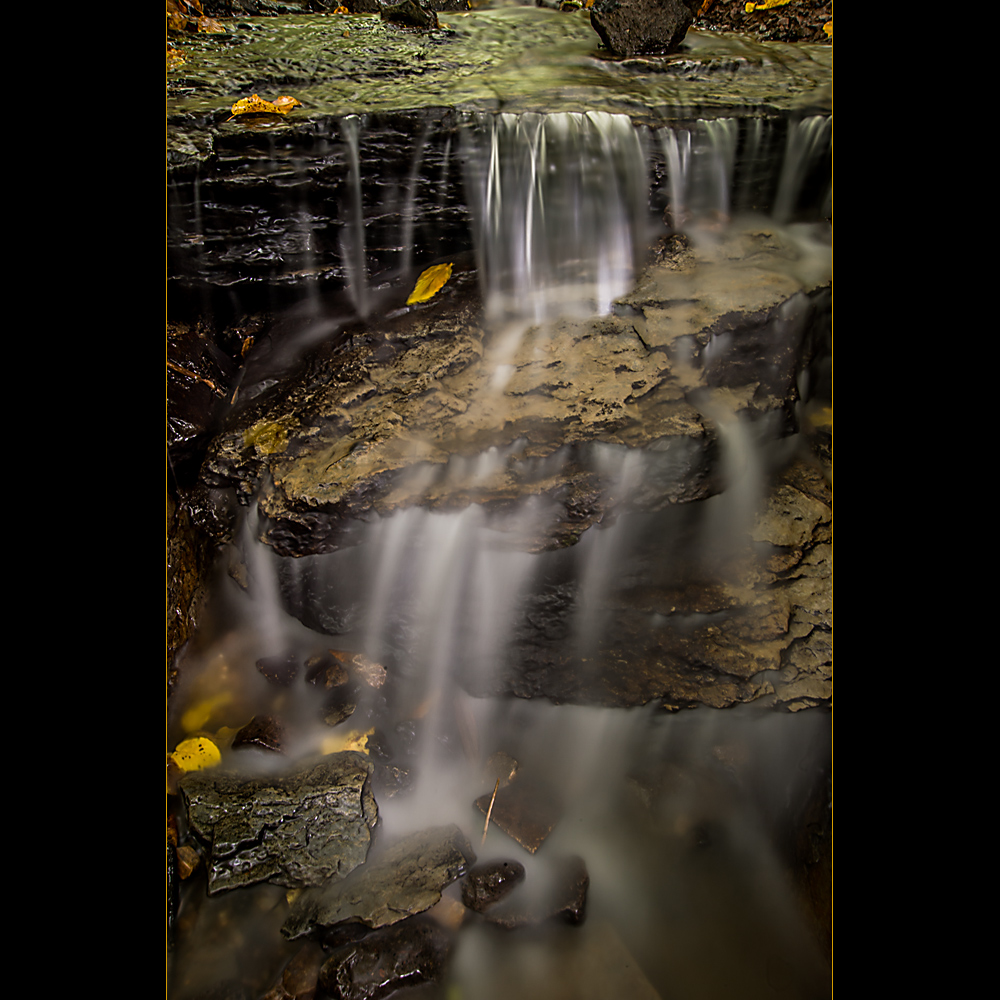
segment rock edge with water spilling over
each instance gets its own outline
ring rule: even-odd
[[[759,228],[650,266],[610,316],[531,327],[511,352],[502,333],[488,332],[472,282],[457,277],[428,307],[373,324],[346,349],[329,346],[317,351],[298,379],[237,412],[212,444],[203,473],[216,486],[234,485],[242,495],[258,495],[267,523],[262,537],[282,555],[313,555],[353,544],[351,524],[418,504],[446,510],[480,503],[500,516],[528,497],[553,503],[561,512],[543,536],[513,540],[528,551],[567,545],[622,504],[645,510],[707,498],[718,489],[711,472],[717,443],[709,399],[714,393],[732,409],[788,420],[796,394],[796,376],[819,348],[813,332],[829,308],[828,248],[801,242],[776,227]],[[627,449],[649,448],[660,461],[629,498],[617,497],[595,471],[588,450],[597,442]]]

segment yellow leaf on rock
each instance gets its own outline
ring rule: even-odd
[[[407,300],[407,305],[427,301],[433,297],[444,285],[449,279],[453,269],[453,264],[449,263],[433,266],[425,270],[419,277],[413,290]]]
[[[274,114],[285,115],[296,106],[302,106],[300,101],[288,95],[279,96],[272,102],[266,100],[255,94],[250,97],[241,99],[232,105],[231,112],[231,117],[249,114]]]
[[[198,737],[182,741],[170,756],[171,760],[185,772],[194,771],[216,766],[221,761],[221,755],[219,749],[212,741],[205,737]]]
[[[235,116],[242,114],[271,113],[277,114],[281,113],[273,103],[265,100],[255,93],[251,97],[241,99],[232,105],[231,114]]]
[[[749,2],[745,4],[745,11],[749,13],[758,10],[766,10],[781,6],[787,5],[792,0],[764,0],[760,3],[755,3]]]
[[[825,23],[822,27],[822,29],[826,34],[832,38],[833,34],[833,24],[831,19],[830,21]]]

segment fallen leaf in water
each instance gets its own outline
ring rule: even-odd
[[[250,97],[241,99],[231,106],[231,117],[227,121],[240,115],[259,114],[271,114],[286,115],[294,106],[301,106],[301,102],[291,96],[283,95],[278,97],[272,102],[261,98],[257,93]]]
[[[231,703],[233,699],[232,692],[226,691],[208,697],[198,702],[184,712],[181,721],[181,725],[186,732],[193,732],[205,727],[217,709],[224,707]]]
[[[325,738],[321,745],[321,753],[325,755],[347,751],[355,751],[368,754],[367,738],[374,733],[374,727],[364,732],[353,730],[343,734],[336,734]]]
[[[242,114],[265,113],[272,113],[277,114],[281,113],[273,103],[265,100],[255,93],[252,97],[240,99],[231,106],[231,113],[233,117]]]
[[[447,264],[435,265],[425,270],[419,277],[413,290],[407,300],[407,305],[427,301],[433,297],[444,285],[450,277],[454,264]]]
[[[200,770],[216,766],[221,761],[221,755],[217,746],[205,736],[182,741],[168,758],[185,772]]]
[[[760,3],[755,3],[749,2],[745,4],[745,11],[749,13],[758,10],[766,10],[789,4],[792,0],[764,0]]]

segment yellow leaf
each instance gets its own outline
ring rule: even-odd
[[[357,751],[368,755],[367,738],[374,733],[374,727],[364,732],[353,730],[340,734],[333,734],[325,738],[320,745],[322,754],[328,754],[346,751]]]
[[[205,737],[198,737],[182,741],[171,755],[170,759],[185,772],[194,771],[216,766],[221,761],[221,755],[219,749],[212,741]]]
[[[255,94],[250,97],[242,99],[233,104],[231,110],[231,115],[236,116],[242,114],[269,113],[280,114],[278,108],[272,103],[263,99],[259,95]]]
[[[425,270],[419,277],[413,290],[407,300],[407,305],[427,301],[433,297],[444,285],[450,277],[454,264],[449,264],[435,265]]]
[[[181,720],[182,727],[188,732],[196,731],[204,727],[217,709],[224,707],[232,701],[232,692],[222,692],[195,704],[184,713]]]
[[[822,29],[825,33],[831,37],[833,36],[833,24],[831,19],[830,21],[825,23],[822,27]]]
[[[792,0],[764,0],[760,3],[755,3],[749,2],[745,4],[745,11],[749,13],[758,10],[766,10],[781,6],[787,5]]]

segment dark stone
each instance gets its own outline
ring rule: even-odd
[[[506,787],[500,787],[495,796],[491,793],[479,797],[474,804],[482,813],[490,816],[490,821],[518,842],[531,853],[535,853],[551,832],[560,815],[560,808],[550,789],[529,779],[520,777]]]
[[[362,940],[336,949],[320,970],[319,983],[329,996],[338,1000],[380,1000],[402,987],[440,981],[442,977],[450,950],[451,940],[447,932],[429,921],[414,919],[371,933]]]
[[[324,704],[323,715],[323,720],[326,725],[336,726],[352,715],[356,710],[357,706],[356,701],[351,698],[345,690],[341,689],[333,693]]]
[[[505,897],[525,879],[525,867],[515,860],[490,862],[473,868],[466,876],[462,883],[462,900],[465,906],[478,912],[482,912]]]
[[[435,11],[413,0],[402,0],[402,2],[384,7],[380,13],[382,20],[399,26],[424,30],[436,30],[439,26]]]
[[[700,5],[699,0],[608,0],[597,0],[591,9],[591,23],[604,45],[616,55],[665,54],[678,49],[694,18],[694,13]]]
[[[228,771],[201,771],[184,776],[179,785],[187,807],[190,829],[208,846],[208,890],[210,894],[264,881],[290,887],[311,886],[342,877],[365,861],[372,840],[371,831],[378,818],[377,804],[370,789],[371,761],[361,752],[335,753],[290,775],[249,780]]]
[[[415,775],[411,769],[388,764],[376,763],[373,781],[381,799],[390,799],[399,794],[410,791],[415,785]]]
[[[264,996],[261,1000],[313,1000],[315,994],[320,969],[326,956],[319,945],[308,941],[286,965],[274,986]]]
[[[349,677],[346,667],[330,651],[312,657],[307,661],[305,678],[308,684],[329,690],[347,684]]]
[[[276,656],[258,659],[256,665],[261,674],[271,683],[279,686],[288,687],[294,682],[299,670],[299,657],[294,654]]]
[[[256,716],[237,733],[232,744],[233,748],[252,746],[276,752],[283,752],[284,733],[280,724],[273,718],[269,716]]]
[[[578,856],[570,856],[557,860],[547,874],[547,884],[543,886],[540,892],[527,896],[522,892],[513,893],[483,914],[487,920],[507,929],[513,929],[555,919],[574,925],[580,925],[585,919],[586,898],[589,885],[589,874],[583,860]]]
[[[417,832],[401,839],[342,882],[329,883],[302,893],[296,900],[282,928],[282,933],[290,940],[344,923],[359,923],[372,928],[387,926],[428,909],[440,900],[442,890],[465,873],[476,860],[470,844],[457,826],[451,825]]]

